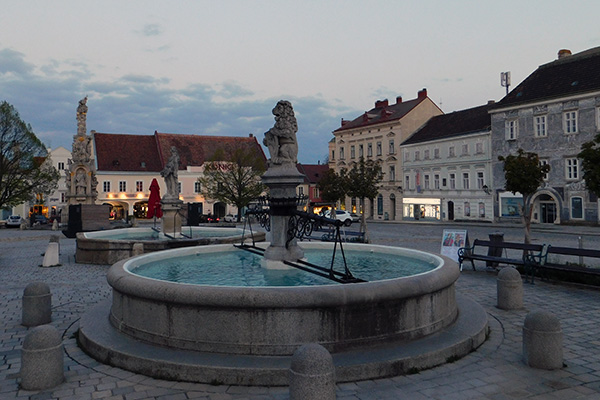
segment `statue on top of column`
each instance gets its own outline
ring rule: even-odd
[[[298,128],[297,123],[291,103],[288,101],[280,100],[272,111],[275,118],[275,126],[265,133],[263,144],[267,146],[271,157],[270,164],[275,165],[279,165],[290,164],[295,166],[297,162],[298,147],[296,135]]]
[[[179,199],[178,171],[179,167],[179,162],[180,158],[176,147],[172,145],[171,150],[171,154],[168,161],[163,169],[160,173],[164,179],[166,187],[166,193],[163,197],[163,199],[168,200]]]

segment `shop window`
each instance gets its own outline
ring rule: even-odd
[[[482,202],[480,202],[479,205],[479,217],[481,218],[485,218],[485,204]]]
[[[470,217],[470,203],[468,202],[464,202],[464,216],[466,217]]]
[[[377,197],[377,211],[378,215],[383,215],[383,197],[380,193]]]

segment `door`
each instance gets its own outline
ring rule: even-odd
[[[452,201],[448,201],[448,220],[453,221],[454,219],[454,202]]]
[[[540,202],[540,213],[541,213],[540,217],[540,222],[543,223],[554,223],[554,222],[556,218],[556,204],[553,202]]]

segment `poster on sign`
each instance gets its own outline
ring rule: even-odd
[[[458,249],[461,247],[465,247],[469,245],[467,230],[446,230],[446,228],[443,232],[441,248],[441,254],[448,257],[457,262],[458,262]]]

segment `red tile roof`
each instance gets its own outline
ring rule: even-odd
[[[297,164],[297,168],[299,172],[305,175],[305,183],[311,183],[315,184],[319,182],[321,178],[324,174],[330,167],[326,164]]]
[[[171,153],[171,147],[176,146],[180,157],[179,169],[183,170],[190,166],[202,166],[206,160],[210,160],[218,149],[228,149],[234,146],[247,146],[253,150],[259,158],[266,162],[266,157],[261,147],[255,137],[206,136],[198,135],[161,133],[157,132],[152,135],[136,135],[100,133],[94,132],[95,155],[99,171],[160,172],[164,167]]]

